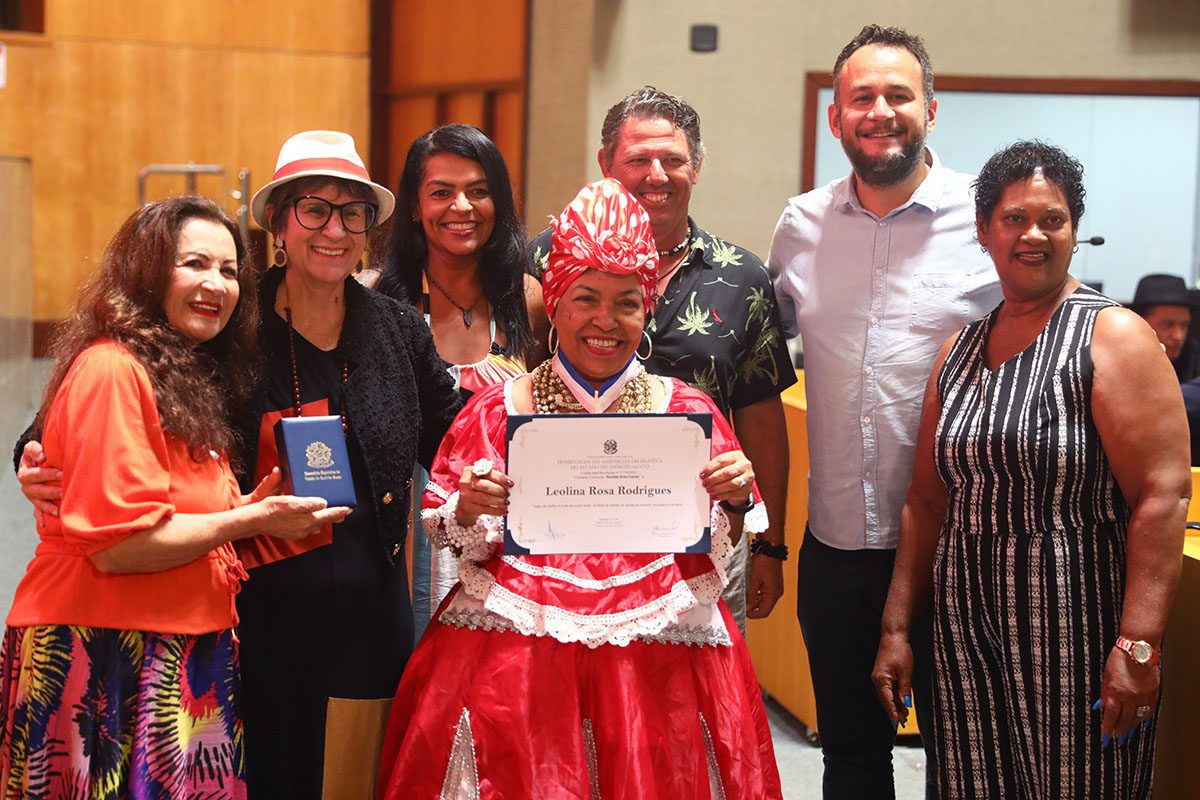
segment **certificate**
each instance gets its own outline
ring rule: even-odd
[[[698,476],[711,457],[712,414],[604,414],[512,415],[508,418],[507,473],[513,480],[505,526],[505,553],[527,555],[552,554],[704,552],[711,550],[709,525],[710,499]]]

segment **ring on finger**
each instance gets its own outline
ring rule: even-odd
[[[733,482],[737,487],[741,488],[745,486],[747,482],[747,480],[744,475],[740,475],[734,479]]]
[[[1146,715],[1150,710],[1150,705],[1138,705],[1135,710],[1135,717],[1140,719],[1146,716]]]
[[[474,463],[470,468],[473,475],[480,478],[486,477],[491,471],[493,467],[493,462],[489,459],[485,458],[481,458]]]

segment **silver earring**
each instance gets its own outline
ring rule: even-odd
[[[652,356],[653,352],[653,344],[646,330],[643,330],[643,337],[648,345],[648,352],[644,357],[635,349],[635,355],[639,360],[644,362]]]
[[[559,347],[559,343],[557,340],[557,331],[553,324],[550,325],[547,342],[548,346],[548,350],[551,356],[556,355]]]

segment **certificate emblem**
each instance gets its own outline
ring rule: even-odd
[[[605,454],[610,455],[615,455],[618,451],[618,445],[616,440],[612,439],[609,439],[604,442],[603,449]]]
[[[307,447],[305,453],[308,467],[313,468],[328,468],[334,465],[332,456],[333,452],[331,448],[321,441],[317,440],[310,443]]]

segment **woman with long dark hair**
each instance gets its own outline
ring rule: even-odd
[[[449,124],[419,136],[410,146],[396,194],[397,211],[390,239],[390,251],[375,288],[387,295],[413,304],[426,315],[439,353],[464,391],[471,392],[529,369],[545,358],[542,343],[548,327],[539,283],[525,273],[526,247],[524,231],[518,216],[507,168],[497,147],[481,130],[466,124]]]
[[[464,396],[522,373],[544,360],[549,326],[538,281],[526,274],[526,244],[506,166],[497,146],[481,130],[466,124],[447,124],[421,135],[410,146],[396,194],[397,209],[386,263],[374,287],[392,297],[415,305],[425,316],[438,352]],[[456,580],[455,562],[447,551],[434,552],[419,524],[413,525],[413,605],[417,636],[422,633],[429,617]],[[418,472],[415,497],[420,497],[427,476]]]

